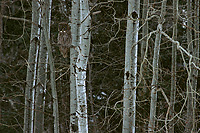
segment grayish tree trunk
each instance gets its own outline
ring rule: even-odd
[[[91,108],[92,120],[93,121],[92,124],[91,129],[92,127],[92,132],[94,133],[98,133],[99,131],[98,132],[98,127],[96,121],[96,117],[94,112],[94,108],[93,104],[94,104],[93,96],[93,92],[92,79],[92,65],[89,61],[88,66],[88,72],[89,70],[88,75],[88,90],[89,88],[88,94],[90,98],[90,104]]]
[[[188,52],[194,57],[190,57],[189,62],[189,69],[187,83],[187,90],[186,94],[187,100],[187,116],[186,120],[185,133],[189,133],[194,132],[195,124],[195,119],[194,102],[194,90],[196,90],[196,81],[195,76],[197,71],[195,69],[194,64],[193,66],[192,62],[195,62],[194,56],[196,56],[196,52],[194,43],[192,39],[192,22],[193,24],[192,17],[192,0],[187,0],[187,32],[187,36]]]
[[[193,86],[194,90],[194,100],[193,98],[194,102],[193,100],[194,104],[194,113],[193,118],[195,121],[196,115],[196,109],[197,111],[196,102],[196,97],[197,99],[196,92],[198,91],[197,88],[197,84],[198,70],[194,68],[194,83],[193,81],[194,88]],[[199,0],[195,0],[194,8],[195,12],[194,25],[195,30],[198,31],[200,30],[199,25],[200,21],[199,20],[199,7],[200,3]],[[199,37],[199,32],[195,32],[194,50],[194,56],[198,58],[199,58],[199,43],[200,45],[199,41],[200,35]],[[195,133],[197,128],[197,123],[193,123],[193,126]],[[197,66],[199,64],[199,60],[197,59],[195,59],[194,62]]]
[[[24,133],[27,133],[31,131],[31,113],[30,109],[32,108],[31,103],[31,91],[33,88],[34,84],[35,85],[34,81],[35,83],[34,75],[36,75],[35,71],[36,69],[35,61],[37,61],[37,55],[36,48],[39,42],[39,27],[38,27],[40,19],[40,15],[39,14],[40,10],[38,10],[39,8],[39,4],[37,1],[33,0],[32,3],[32,23],[33,21],[31,28],[31,34],[30,43],[29,54],[27,68],[26,84],[25,93],[25,101],[24,118]],[[34,102],[33,100],[32,102]]]
[[[0,4],[0,62],[3,61],[2,57],[3,59],[2,48],[3,34],[3,15],[5,3],[5,1],[3,0],[0,2],[1,6]]]
[[[77,109],[78,127],[78,132],[83,133],[87,133],[88,131],[88,127],[87,108],[86,87],[86,75],[87,65],[90,47],[90,31],[91,21],[89,7],[88,0],[80,0],[80,23],[81,21],[80,30],[80,47],[79,45],[76,49],[78,53],[78,56],[76,64],[76,82],[77,100]]]
[[[143,25],[142,30],[142,38],[143,38],[141,42],[141,62],[144,62],[145,53],[147,40],[148,30],[148,20],[147,22],[148,12],[149,0],[143,0],[143,4],[142,15],[142,27]],[[143,90],[145,94],[147,91],[147,87],[145,86],[147,86],[145,81],[145,77],[143,77],[143,72],[146,67],[145,63],[144,65],[143,63],[142,66],[140,70],[140,73],[141,77],[139,78],[144,78],[143,86]]]
[[[126,36],[125,61],[125,65],[124,84],[124,89],[123,108],[123,127],[122,132],[124,133],[135,132],[135,126],[136,108],[136,83],[137,63],[137,56],[138,46],[137,44],[138,40],[139,20],[138,22],[139,14],[140,0],[135,0],[137,1],[131,0],[128,3],[128,16],[127,25]]]
[[[56,88],[55,73],[54,61],[53,57],[52,52],[50,41],[50,28],[51,12],[51,7],[52,1],[50,0],[44,0],[44,6],[43,10],[48,10],[48,14],[46,11],[44,15],[44,16],[43,20],[44,19],[42,26],[44,30],[43,29],[45,40],[45,41],[48,53],[49,59],[50,71],[51,85],[53,101],[53,109],[54,125],[54,133],[59,133],[59,118],[58,105],[58,101]]]
[[[37,66],[38,61],[39,49],[39,42],[37,45],[35,57],[34,73],[33,80],[32,94],[31,97],[31,119],[30,132],[33,133],[34,131],[34,120],[35,106],[35,92],[36,84],[37,70],[38,64]]]
[[[176,87],[176,55],[177,51],[176,48],[176,44],[172,43],[172,58],[171,75],[171,84],[170,101],[170,110],[169,115],[170,119],[173,119],[174,115],[174,107],[175,103]],[[177,38],[177,29],[178,13],[178,0],[174,0],[173,3],[173,13],[174,17],[173,28],[173,37],[172,37],[176,42]],[[172,133],[174,132],[174,120],[173,120],[169,122],[169,132]]]
[[[72,46],[74,46],[70,48],[70,133],[77,132],[78,130],[78,122],[76,116],[77,104],[76,87],[76,81],[75,72],[76,64],[78,53],[74,48],[78,46],[79,44],[79,34],[80,16],[79,12],[80,2],[79,0],[73,0],[72,3],[71,26],[72,42]]]
[[[37,83],[36,87],[35,104],[35,111],[34,128],[34,132],[36,133],[43,132],[44,130],[44,121],[43,102],[44,90],[46,87],[46,52],[46,47],[44,33],[42,30],[40,37],[40,46],[38,62]],[[45,17],[49,18],[50,16],[50,10],[47,8],[45,8],[49,6],[48,5],[42,5],[42,21],[41,19],[42,26],[45,20]],[[48,33],[49,35],[47,36],[50,36],[50,23],[48,20],[48,25],[49,29]]]
[[[162,25],[164,22],[164,18],[166,10],[166,6],[167,0],[163,0],[162,3],[161,12],[160,17],[158,21],[157,32],[156,36],[154,50],[153,63],[152,67],[153,65],[153,76],[151,86],[152,86],[151,89],[151,96],[150,113],[150,118],[148,127],[148,131],[150,132],[154,132],[155,128],[156,112],[157,96],[157,92],[158,76],[158,67],[159,55],[160,49],[161,37]]]
[[[147,16],[148,12],[147,13],[148,10],[149,0],[143,0],[143,3],[142,16],[143,25],[142,30],[142,37],[143,39],[141,45],[141,58],[143,61],[144,57],[144,55],[146,46],[148,31],[148,23],[147,18],[148,14]]]

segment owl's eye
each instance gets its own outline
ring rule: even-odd
[[[64,31],[59,31],[62,33]]]
[[[62,31],[65,33],[67,31]]]

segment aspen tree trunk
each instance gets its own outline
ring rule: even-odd
[[[195,5],[194,9],[195,11],[194,26],[195,30],[198,31],[200,30],[199,25],[200,21],[199,20],[199,7],[200,3],[199,0],[195,0]],[[194,50],[195,57],[199,58],[199,43],[200,45],[199,41],[200,35],[199,37],[199,32],[195,32]],[[194,77],[193,88],[196,93],[197,91],[197,84],[198,70],[196,69],[194,69],[194,75],[193,73]],[[197,97],[195,92],[194,95],[194,100],[193,98],[194,102],[193,100],[194,104],[194,110],[193,121],[194,119],[195,120],[197,107],[196,106],[196,99]],[[197,123],[194,123],[196,122],[194,120],[193,124],[194,131],[196,132],[197,127]],[[200,60],[196,59],[195,58],[194,62],[198,67],[199,62],[199,61]]]
[[[92,65],[89,61],[88,66],[88,72],[89,70],[88,75],[88,86],[89,92],[88,90],[89,94],[90,100],[91,111],[93,123],[91,129],[92,127],[92,132],[94,133],[98,133],[98,127],[96,121],[96,116],[95,116],[93,103],[94,103],[93,97],[93,93],[92,78]]]
[[[31,117],[30,132],[33,133],[34,131],[34,120],[35,106],[35,94],[36,82],[37,72],[38,62],[39,48],[39,40],[38,42],[35,55],[35,63],[34,68],[33,83],[32,91],[31,100],[31,114],[30,119]]]
[[[49,59],[50,71],[51,85],[53,101],[53,109],[54,125],[54,133],[59,133],[59,118],[58,105],[58,101],[56,88],[55,73],[54,61],[53,57],[52,52],[50,41],[50,26],[51,14],[51,10],[52,0],[44,0],[44,6],[43,10],[49,10],[43,14],[43,20],[44,20],[42,24],[45,40],[46,45],[48,53]]]
[[[143,39],[141,45],[141,59],[143,60],[144,59],[144,55],[146,47],[146,45],[147,37],[144,36],[147,36],[148,32],[148,21],[146,19],[148,15],[148,11],[147,13],[148,10],[149,0],[143,0],[143,4],[142,15],[142,19],[144,26],[143,24],[142,31],[142,37]]]
[[[144,55],[145,53],[147,40],[148,30],[148,20],[147,22],[148,12],[149,0],[143,0],[143,4],[142,15],[142,27],[143,25],[142,30],[142,36],[143,40],[141,42],[141,62],[143,62],[145,55]],[[141,78],[144,78],[143,86],[143,90],[145,94],[147,91],[147,87],[146,87],[147,85],[146,84],[145,77],[143,77],[143,72],[146,67],[146,65],[145,64],[141,64],[143,65],[140,70],[140,74],[142,75]]]
[[[171,120],[174,116],[174,107],[175,103],[176,87],[176,55],[177,53],[176,48],[176,44],[172,43],[172,59],[171,74],[172,72],[171,77],[171,84],[170,101],[170,109],[169,116]],[[176,42],[177,38],[177,29],[178,13],[178,0],[174,0],[173,3],[173,13],[174,17],[173,15],[174,20],[173,25],[173,37],[172,37]],[[172,133],[174,132],[174,120],[172,120],[169,124],[169,132]]]
[[[80,5],[80,1],[79,0],[76,0],[72,1],[71,21],[71,25],[72,43],[73,48],[70,48],[70,133],[73,133],[78,131],[78,122],[76,117],[77,105],[76,81],[75,73],[76,65],[76,64],[78,53],[75,49],[75,47],[78,47],[79,43],[79,37],[80,16],[79,9]]]
[[[194,111],[194,97],[195,83],[195,79],[194,75],[195,69],[193,64],[191,63],[196,61],[195,60],[193,57],[189,59],[189,69],[187,83],[187,90],[186,94],[187,98],[187,116],[186,120],[185,133],[189,133],[194,132],[195,119],[194,116],[195,112]],[[190,27],[188,28],[187,29],[187,37],[188,51],[191,55],[195,56],[194,44],[192,40],[192,23],[192,0],[187,0],[187,27]]]
[[[86,75],[87,65],[90,47],[90,31],[91,21],[89,7],[88,0],[80,0],[80,24],[81,22],[80,29],[80,47],[79,45],[76,49],[78,52],[78,56],[76,64],[76,82],[77,100],[77,109],[78,127],[78,132],[81,133],[88,133],[88,127],[87,108],[86,89]]]
[[[31,103],[31,91],[33,88],[35,80],[34,78],[36,74],[35,72],[36,68],[35,61],[37,61],[37,55],[36,48],[39,42],[39,27],[38,27],[40,19],[39,10],[39,3],[35,0],[33,0],[32,3],[32,23],[33,21],[31,28],[31,34],[30,43],[29,54],[27,68],[26,84],[25,93],[25,101],[24,118],[24,133],[27,133],[31,131],[31,112],[33,111],[29,110],[32,108]],[[32,102],[34,102],[33,100]]]
[[[137,63],[137,56],[138,46],[137,44],[138,40],[139,20],[138,22],[139,14],[140,0],[130,0],[128,3],[128,16],[127,25],[126,36],[125,61],[125,65],[124,84],[124,89],[123,108],[123,127],[122,131],[123,133],[127,133],[131,132],[134,133],[135,131],[135,127],[136,107],[136,83]]]
[[[160,17],[158,21],[157,32],[156,36],[154,50],[153,63],[152,67],[153,65],[153,76],[151,86],[152,86],[151,89],[151,96],[150,113],[150,118],[148,127],[148,131],[150,132],[154,132],[155,128],[156,112],[157,96],[157,92],[158,76],[158,67],[159,55],[160,49],[161,37],[162,25],[164,22],[164,18],[166,11],[166,6],[167,0],[163,0],[162,3],[161,12]]]
[[[47,52],[46,49],[45,38],[44,33],[42,30],[40,37],[40,46],[38,62],[37,83],[36,89],[35,104],[35,111],[34,128],[34,132],[36,133],[43,132],[44,130],[44,121],[43,102],[44,90],[46,87],[46,67],[46,57],[47,59],[46,52]],[[50,16],[50,9],[49,9],[45,7],[50,7],[47,5],[42,5],[42,21],[41,19],[42,26],[45,20],[44,16],[45,17],[49,18]],[[48,25],[49,29],[48,35],[50,38],[50,21],[48,21]],[[50,3],[46,3],[44,4],[48,4]]]

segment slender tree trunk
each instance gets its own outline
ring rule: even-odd
[[[169,115],[171,120],[174,116],[174,107],[175,103],[176,87],[176,52],[177,54],[176,49],[176,44],[172,43],[172,59],[171,74],[172,72],[171,77],[171,84],[170,101],[170,110]],[[174,0],[173,3],[173,13],[174,17],[173,30],[173,37],[172,37],[176,42],[177,38],[177,29],[178,13],[178,0]],[[169,132],[172,133],[174,132],[174,120],[172,120],[169,124]]]
[[[36,47],[35,62],[34,69],[33,84],[31,96],[31,112],[30,119],[31,117],[30,132],[33,133],[34,131],[34,120],[35,106],[35,94],[36,82],[37,72],[38,62],[39,48],[39,42],[38,40],[37,49]]]
[[[187,99],[187,116],[185,129],[185,133],[189,133],[194,132],[195,121],[194,114],[195,116],[194,105],[194,94],[196,78],[194,74],[195,71],[196,73],[194,65],[193,66],[192,62],[195,62],[196,58],[195,60],[192,56],[189,60],[189,69],[187,83],[187,93],[186,91]],[[188,51],[191,55],[195,56],[196,55],[195,51],[197,51],[193,48],[195,48],[194,44],[192,40],[192,7],[192,0],[187,0],[187,27],[190,27],[188,28],[187,29],[187,37]]]
[[[187,93],[186,91],[187,99],[187,116],[186,120],[185,133],[189,133],[192,132],[193,114],[193,101],[192,97],[193,99],[192,85],[193,79],[192,75],[193,71],[191,63],[190,62],[192,61],[189,61],[189,70],[187,82]],[[187,0],[187,25],[188,27],[192,27],[191,11],[192,7],[192,0]],[[190,28],[187,28],[187,38],[188,50],[190,54],[194,54],[192,53],[193,51],[193,47],[192,36],[192,32]]]
[[[78,132],[83,133],[87,133],[88,131],[88,127],[87,108],[86,89],[86,72],[88,59],[90,47],[90,31],[91,21],[89,7],[88,0],[80,0],[80,23],[81,21],[80,30],[80,46],[78,46],[76,50],[78,51],[78,56],[76,64],[76,82],[77,100],[77,109],[78,127]]]
[[[148,32],[148,21],[146,19],[148,15],[147,16],[148,12],[147,13],[148,10],[149,0],[143,0],[143,3],[142,16],[143,25],[142,30],[142,37],[143,39],[141,45],[141,59],[144,59],[144,55],[146,47],[147,38]]]
[[[42,24],[43,29],[44,28],[43,32],[44,32],[45,41],[48,53],[49,59],[50,71],[51,85],[53,101],[53,109],[54,125],[54,133],[59,133],[59,120],[58,103],[57,93],[56,89],[55,74],[54,60],[53,58],[51,46],[50,41],[50,27],[51,13],[51,9],[52,1],[50,0],[44,0],[44,6],[43,10],[47,9],[48,11],[43,14],[44,18],[43,18],[44,20]]]
[[[142,27],[143,25],[142,30],[142,36],[143,40],[141,42],[141,62],[143,62],[145,55],[144,55],[145,53],[147,40],[148,30],[148,20],[147,22],[148,12],[149,0],[143,0],[143,4],[142,15]],[[141,78],[144,78],[143,86],[143,90],[145,94],[147,91],[147,87],[145,86],[147,86],[145,81],[145,77],[143,77],[143,72],[146,67],[145,63],[144,65],[143,63],[142,66],[140,70],[140,74],[142,75]]]
[[[76,81],[75,72],[76,64],[78,53],[78,52],[73,48],[78,47],[79,43],[79,30],[80,22],[79,24],[80,18],[79,8],[80,6],[80,2],[79,0],[75,0],[73,1],[72,2],[72,10],[71,26],[72,42],[72,46],[74,46],[70,48],[70,133],[77,132],[78,130],[78,123],[76,115],[77,108],[77,104]]]
[[[0,2],[1,6],[0,4],[0,62],[3,61],[2,56],[3,58],[2,49],[3,35],[3,15],[5,3],[5,1],[3,0]]]
[[[196,101],[197,95],[196,97],[197,88],[197,84],[198,70],[194,68],[194,80],[193,84],[194,86],[193,88],[195,92],[194,95],[194,100],[193,98],[194,102],[193,100],[194,104],[194,110],[193,121],[194,119],[193,126],[195,133],[197,128],[197,123],[195,123],[196,111],[197,110],[196,105]],[[195,30],[198,31],[200,30],[199,25],[200,21],[199,20],[199,7],[200,3],[199,0],[195,0],[195,5],[194,9],[195,11],[194,26]],[[194,56],[198,58],[199,58],[199,39],[200,37],[199,32],[195,32],[194,50]],[[199,64],[199,60],[198,59],[194,59],[194,63],[197,65]]]
[[[27,68],[26,84],[25,93],[25,101],[24,118],[24,133],[29,133],[27,132],[31,131],[31,113],[30,109],[32,108],[31,103],[31,91],[33,88],[34,84],[35,85],[34,81],[35,83],[34,75],[36,75],[35,70],[36,65],[35,64],[37,60],[37,54],[36,50],[39,42],[39,27],[36,25],[39,25],[40,18],[39,11],[39,4],[37,1],[33,0],[32,3],[32,21],[31,34],[30,43],[29,54]],[[33,100],[32,102],[34,102]]]
[[[94,104],[93,96],[93,92],[92,79],[92,65],[90,62],[88,65],[88,72],[89,70],[88,74],[89,72],[88,77],[88,81],[89,79],[88,84],[89,93],[90,101],[91,111],[93,124],[92,125],[92,132],[94,133],[98,133],[98,127],[96,121],[96,117],[94,113],[94,108],[93,104]]]
[[[2,0],[0,3],[0,63],[4,60],[2,59],[3,57],[2,50],[3,52],[2,48],[3,49],[2,47],[3,37],[3,17],[4,5],[4,3],[5,5],[4,0]],[[2,113],[1,105],[2,105],[0,100],[0,124],[2,122],[1,120],[2,118],[2,116],[1,111]]]
[[[34,128],[34,132],[36,133],[43,132],[44,130],[44,120],[43,103],[44,90],[46,87],[46,53],[46,47],[44,35],[44,34],[43,30],[41,33],[40,40],[40,46],[38,62],[37,83],[36,88],[35,105],[35,111]],[[43,24],[45,19],[44,17],[50,18],[49,13],[50,12],[47,8],[43,7],[42,8],[42,26]],[[48,21],[48,23],[48,28],[50,25]],[[51,34],[47,35],[50,36],[50,35]],[[47,5],[46,7],[48,7]],[[49,31],[50,33],[50,30]]]
[[[158,67],[159,55],[160,49],[161,37],[162,25],[164,22],[164,18],[166,11],[166,6],[167,0],[163,0],[162,3],[161,12],[160,17],[158,21],[157,32],[156,36],[154,49],[153,64],[153,77],[151,85],[152,86],[151,89],[151,96],[150,113],[150,118],[148,127],[148,131],[150,132],[154,132],[155,128],[156,112],[157,96],[157,92],[158,76]]]
[[[123,108],[123,127],[122,132],[124,133],[135,132],[135,126],[136,108],[136,83],[137,63],[137,54],[138,46],[137,44],[138,40],[139,20],[138,22],[139,14],[140,0],[135,0],[137,1],[131,0],[128,3],[128,18],[127,22],[126,41],[125,61],[125,65],[124,84],[124,89]]]

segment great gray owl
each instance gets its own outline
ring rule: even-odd
[[[71,46],[71,32],[69,26],[66,27],[69,27],[65,29],[67,30],[63,30],[63,28],[60,32],[59,30],[58,37],[58,41],[59,49],[64,58],[66,58],[68,56],[68,52]]]

